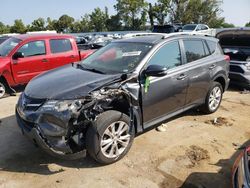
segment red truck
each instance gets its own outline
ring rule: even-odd
[[[55,34],[24,34],[11,37],[5,41],[0,45],[0,99],[5,95],[7,91],[13,91],[12,87],[19,85],[24,85],[28,83],[31,79],[39,74],[54,68],[70,63],[79,61],[85,58],[93,52],[93,50],[89,50],[79,51],[74,37],[69,35]]]

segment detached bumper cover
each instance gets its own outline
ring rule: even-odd
[[[54,150],[46,141],[46,140],[42,135],[40,130],[39,132],[39,128],[35,123],[29,122],[23,119],[21,114],[16,108],[16,117],[17,123],[21,130],[23,134],[33,141],[33,142],[41,148],[46,152],[51,155],[59,158],[71,160],[82,158],[86,156],[86,150],[76,153],[72,153],[66,154],[62,152]]]

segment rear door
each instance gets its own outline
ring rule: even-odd
[[[79,61],[79,53],[77,49],[74,49],[74,47],[71,40],[73,40],[74,39],[70,39],[64,38],[66,39],[61,38],[63,39],[50,39],[49,42],[50,50],[49,61],[49,65],[50,69],[53,69],[63,65]]]
[[[194,105],[203,103],[207,94],[209,88],[211,83],[210,68],[213,68],[214,62],[215,64],[215,59],[210,54],[206,44],[204,40],[200,39],[183,39],[182,44],[184,48],[185,54],[185,65],[188,77],[188,87],[186,101],[186,105]]]
[[[22,52],[24,56],[23,58],[20,58],[16,60],[12,59],[12,69],[13,73],[16,83],[22,84],[27,83],[35,76],[45,71],[46,71],[46,52],[45,41],[43,40],[37,40],[35,41],[31,41],[26,43],[20,47],[17,51],[18,52]]]
[[[156,123],[156,121],[160,121],[165,118],[165,115],[167,115],[178,110],[181,110],[185,104],[186,93],[187,89],[187,83],[186,70],[182,68],[182,62],[181,49],[178,40],[167,43],[161,47],[156,52],[149,61],[146,66],[153,65],[160,65],[168,68],[168,74],[162,77],[149,77],[150,84],[147,92],[145,89],[145,84],[142,88],[142,97],[143,119],[145,128],[146,128]]]

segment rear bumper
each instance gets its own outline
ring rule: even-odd
[[[230,80],[230,84],[236,85],[244,88],[250,88],[250,75],[246,75],[241,73],[234,72],[230,72],[229,75]]]

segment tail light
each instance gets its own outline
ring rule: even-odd
[[[224,55],[225,61],[229,63],[230,63],[230,56],[226,55]]]

